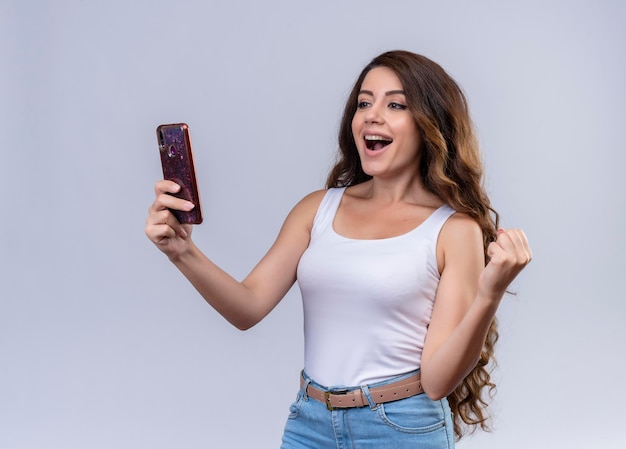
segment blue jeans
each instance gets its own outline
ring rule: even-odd
[[[432,401],[425,393],[400,400],[377,405],[373,401],[369,393],[369,389],[397,381],[414,374],[414,372],[385,381],[362,387],[350,387],[348,391],[361,388],[371,406],[355,408],[328,410],[326,405],[306,395],[306,386],[310,383],[321,390],[328,391],[335,390],[317,384],[303,372],[304,388],[299,391],[296,399],[290,408],[290,413],[285,427],[281,449],[320,449],[324,448],[341,449],[454,449],[454,436],[452,416],[447,400]]]

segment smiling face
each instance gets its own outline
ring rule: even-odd
[[[406,174],[413,177],[417,172],[419,151],[421,144],[420,134],[412,115],[408,107],[402,84],[396,74],[388,67],[376,67],[369,71],[363,81],[358,95],[357,108],[352,121],[352,131],[364,172],[371,176],[383,178],[397,177]]]

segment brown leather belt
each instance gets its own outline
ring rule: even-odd
[[[368,401],[361,388],[348,391],[324,391],[310,384],[308,384],[306,392],[308,396],[326,405],[329,410],[369,406]],[[374,402],[378,404],[399,400],[423,393],[420,374],[418,373],[405,379],[375,388],[370,388],[369,392]],[[304,385],[304,380],[301,376],[301,389]]]

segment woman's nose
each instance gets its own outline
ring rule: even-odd
[[[378,104],[374,103],[366,110],[365,117],[365,122],[368,123],[380,123],[383,121],[382,116],[380,109],[380,107]]]

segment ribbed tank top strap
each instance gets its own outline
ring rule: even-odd
[[[338,208],[345,190],[345,186],[341,188],[329,188],[326,193],[319,206],[315,216],[311,233],[311,241],[315,238],[330,227],[331,227]]]

